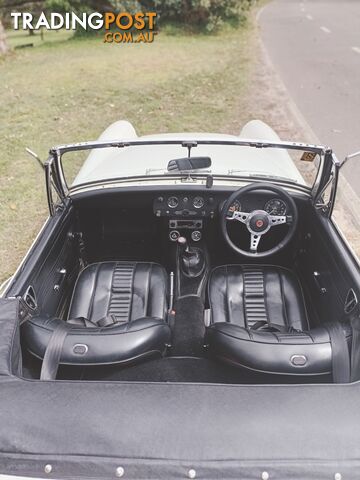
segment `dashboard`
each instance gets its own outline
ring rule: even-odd
[[[216,211],[222,208],[226,200],[222,199],[220,201],[212,196],[194,195],[179,195],[172,194],[157,197],[153,203],[153,210],[155,215],[159,217],[184,217],[191,218],[214,217]],[[287,214],[289,209],[288,205],[284,200],[275,197],[271,198],[260,196],[258,198],[253,195],[243,196],[241,201],[236,200],[230,207],[228,213],[230,214],[235,211],[239,211],[250,212],[254,210],[264,210],[271,215],[277,215],[281,216]]]
[[[184,193],[172,192],[160,195],[153,200],[153,213],[158,217],[164,217],[168,219],[169,239],[175,242],[184,230],[191,230],[191,238],[195,241],[200,241],[202,237],[202,229],[205,222],[215,217],[221,210],[227,198],[227,194],[223,195],[186,192]],[[285,201],[276,197],[273,193],[264,191],[242,196],[241,200],[235,200],[228,210],[228,215],[231,216],[234,211],[250,212],[254,210],[264,210],[271,215],[283,216],[289,213],[289,207]]]

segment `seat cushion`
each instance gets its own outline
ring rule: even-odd
[[[118,323],[126,323],[144,317],[154,317],[165,319],[167,311],[167,276],[165,270],[159,264],[138,262],[103,262],[89,265],[80,273],[75,286],[68,316],[69,319],[82,317],[95,323],[108,315],[113,315]]]
[[[163,355],[171,341],[171,331],[167,321],[167,273],[160,265],[150,263],[128,262],[102,262],[87,266],[80,274],[75,286],[69,310],[68,321],[43,315],[29,319],[23,326],[24,336],[28,350],[37,357],[44,358],[46,349],[54,332],[61,325],[66,327],[67,333],[62,347],[60,364],[85,365],[98,365],[133,362],[155,355]],[[97,326],[98,321],[110,316],[116,322],[106,326]]]
[[[214,269],[209,280],[209,300],[211,308],[211,323],[228,322],[246,328],[252,328],[256,322],[263,321],[300,330],[307,330],[309,326],[302,290],[297,278],[290,270],[279,267],[263,265],[226,265]]]

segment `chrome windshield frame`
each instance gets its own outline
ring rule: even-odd
[[[224,139],[198,138],[194,137],[187,139],[163,139],[159,140],[141,139],[102,141],[92,141],[61,145],[51,148],[49,153],[53,157],[56,171],[59,181],[59,186],[64,196],[68,195],[71,189],[67,185],[62,166],[62,158],[63,154],[70,152],[82,151],[107,148],[123,148],[139,146],[158,145],[180,145],[189,151],[193,148],[199,145],[215,145],[249,147],[261,149],[266,148],[273,148],[289,150],[296,150],[306,152],[312,152],[319,155],[320,163],[316,179],[313,186],[308,188],[314,197],[316,195],[322,174],[324,161],[325,157],[332,156],[332,150],[327,146],[296,142],[283,141],[271,142],[259,140],[241,139],[237,140],[233,139]]]

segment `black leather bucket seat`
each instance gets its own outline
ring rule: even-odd
[[[160,265],[152,263],[120,262],[104,262],[89,265],[80,273],[75,286],[71,302],[67,321],[41,316],[30,319],[23,325],[24,335],[28,350],[37,357],[44,358],[45,352],[54,333],[60,327],[65,333],[61,347],[60,364],[98,365],[131,362],[153,355],[163,355],[171,339],[171,332],[167,320],[167,289],[168,283],[166,271]]]
[[[311,329],[309,323],[302,290],[298,280],[292,272],[284,268],[262,265],[228,265],[216,268],[212,271],[209,281],[208,294],[210,306],[210,324],[207,328],[206,340],[211,354],[232,364],[254,370],[273,374],[310,375],[328,374],[332,372],[332,346],[328,327],[324,326]]]

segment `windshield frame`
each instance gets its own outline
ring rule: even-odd
[[[187,140],[173,138],[157,140],[153,139],[143,139],[141,138],[128,140],[100,141],[90,141],[56,146],[50,149],[50,156],[53,158],[55,171],[59,181],[59,189],[64,197],[68,196],[75,188],[78,191],[83,186],[87,188],[92,184],[98,185],[100,181],[89,182],[69,187],[65,177],[62,165],[62,157],[65,153],[72,152],[108,148],[122,148],[151,145],[180,145],[188,150],[190,156],[191,149],[200,145],[215,145],[249,147],[261,149],[268,148],[303,151],[315,153],[319,156],[320,162],[314,184],[304,188],[316,195],[322,174],[325,158],[331,156],[335,162],[336,160],[331,149],[327,146],[296,142],[283,141],[271,142],[259,140],[239,139],[225,139],[197,138],[195,137]],[[120,177],[117,179],[102,179],[100,183],[114,182],[126,179],[126,177]],[[244,179],[243,177],[232,176],[228,175],[229,179]],[[203,175],[205,174],[193,172],[191,176]],[[145,177],[140,175],[132,178],[140,179]],[[177,176],[182,176],[185,174],[180,172]],[[167,178],[167,175],[162,175],[161,178]],[[219,177],[215,173],[214,178]],[[147,180],[151,177],[147,175]],[[247,177],[249,181],[252,177]]]

